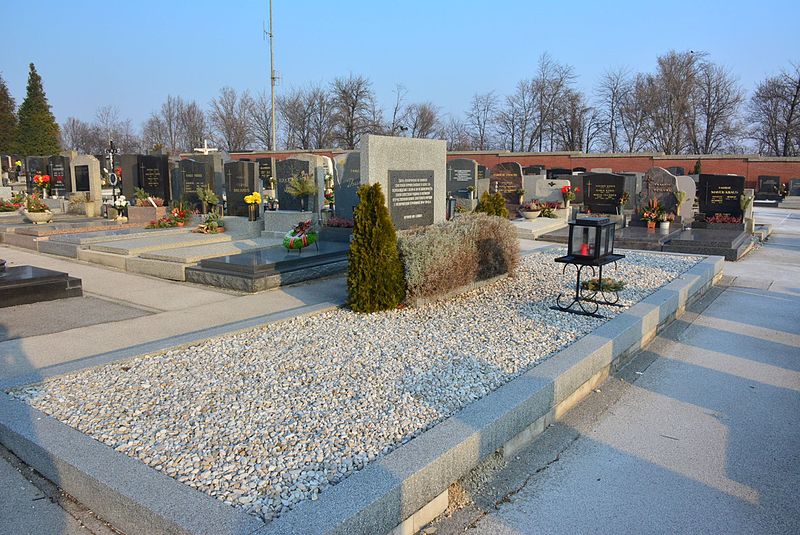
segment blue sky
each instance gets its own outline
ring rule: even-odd
[[[726,2],[672,1],[668,2],[514,1],[314,1],[274,0],[276,67],[282,77],[278,92],[313,82],[323,83],[350,72],[369,77],[383,106],[389,107],[395,83],[405,84],[409,101],[430,100],[447,112],[461,114],[473,93],[494,90],[500,95],[510,93],[518,80],[532,76],[538,56],[547,50],[557,61],[574,66],[579,87],[587,92],[606,68],[623,65],[633,71],[653,71],[657,56],[671,49],[709,52],[711,60],[732,68],[748,92],[764,77],[800,60],[800,33],[796,28],[800,9],[798,1]],[[98,106],[112,105],[138,126],[171,93],[206,104],[225,85],[254,92],[268,89],[269,50],[262,36],[262,24],[267,18],[267,1],[152,0],[114,1],[1,0],[0,69],[19,105],[24,96],[28,62],[34,62],[43,78],[47,95],[59,122],[71,116],[91,121]]]

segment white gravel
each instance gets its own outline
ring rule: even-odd
[[[60,377],[12,392],[15,396],[84,433],[191,486],[268,520],[307,499],[316,500],[319,492],[419,434],[607,321],[549,310],[557,293],[573,288],[575,271],[553,262],[554,254],[535,252],[523,258],[518,275],[448,301],[409,309],[366,315],[337,310],[210,340],[188,348],[140,357]],[[602,314],[612,317],[692,267],[701,257],[657,255],[632,252],[606,275],[629,282],[621,295],[625,308],[601,307]]]

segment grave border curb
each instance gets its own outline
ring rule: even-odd
[[[682,275],[584,337],[375,462],[322,493],[319,500],[302,502],[292,511],[267,524],[241,510],[233,508],[95,440],[0,391],[0,442],[32,467],[116,527],[126,532],[193,533],[234,533],[268,535],[303,533],[355,534],[412,533],[437,516],[447,504],[447,488],[497,452],[508,456],[531,441],[544,429],[587,395],[594,387],[654,337],[721,278],[724,261],[723,257],[708,256]]]

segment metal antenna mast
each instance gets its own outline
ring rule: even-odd
[[[270,72],[271,94],[271,150],[276,151],[276,134],[275,111],[275,93],[276,73],[274,67],[273,29],[272,20],[272,0],[269,0],[269,31],[264,30],[264,34],[269,37],[270,61]]]

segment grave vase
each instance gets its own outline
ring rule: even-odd
[[[648,230],[652,230],[656,228],[656,222],[654,221],[647,221],[647,228]]]
[[[258,205],[256,204],[249,204],[248,207],[248,220],[250,221],[254,221],[258,220]]]

